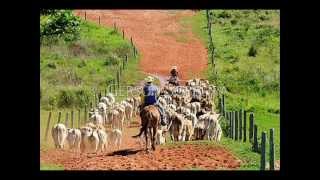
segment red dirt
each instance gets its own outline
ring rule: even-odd
[[[153,74],[168,75],[172,65],[177,65],[180,75],[180,79],[183,80],[189,79],[195,77],[202,77],[202,72],[207,66],[207,50],[200,40],[193,35],[190,27],[181,27],[180,23],[178,22],[181,17],[191,16],[195,13],[190,10],[177,11],[159,10],[86,10],[87,19],[98,23],[99,15],[101,18],[101,24],[111,27],[113,27],[115,22],[117,26],[124,30],[126,36],[129,40],[131,36],[142,57],[139,64],[142,71]],[[84,17],[84,10],[79,10],[75,12],[79,16]],[[183,42],[177,41],[177,37],[183,37]]]
[[[199,170],[213,170],[222,168],[225,169],[234,169],[240,167],[240,161],[231,154],[222,148],[205,146],[206,145],[193,145],[189,144],[165,146],[157,146],[157,150],[153,152],[145,153],[144,146],[140,146],[139,139],[133,139],[131,136],[138,133],[138,128],[126,128],[124,134],[122,147],[120,151],[103,153],[98,155],[88,154],[78,154],[73,153],[68,150],[57,150],[53,149],[47,150],[40,150],[40,159],[42,163],[57,164],[63,165],[66,170],[189,170],[195,168]]]

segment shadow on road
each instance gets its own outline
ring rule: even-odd
[[[109,156],[121,155],[124,156],[135,154],[141,151],[142,151],[142,149],[140,150],[126,149],[122,150],[116,151],[108,155]]]

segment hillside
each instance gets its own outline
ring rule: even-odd
[[[41,44],[40,49],[40,78],[41,98],[40,100],[41,108],[48,109],[52,107],[57,108],[83,107],[84,104],[88,104],[90,99],[93,99],[93,90],[105,92],[104,91],[115,77],[117,69],[125,58],[125,55],[128,54],[128,63],[121,79],[122,85],[133,85],[142,80],[144,75],[137,70],[138,60],[139,57],[135,58],[131,47],[130,40],[125,39],[114,29],[102,27],[94,23],[80,20],[80,24],[79,39],[74,41],[66,41],[62,38],[58,38],[57,42],[53,43],[49,40]],[[42,23],[47,17],[41,16]]]
[[[276,159],[280,159],[280,11],[274,10],[210,10],[213,15],[212,31],[213,37],[213,43],[215,47],[215,58],[218,77],[216,83],[220,89],[225,89],[227,110],[238,110],[242,108],[246,110],[254,112],[257,125],[259,126],[259,132],[264,131],[268,132],[269,128],[275,128],[276,136]],[[195,34],[209,47],[207,26],[206,11],[203,10],[198,12],[195,16],[185,18],[181,20],[181,24],[186,27],[190,26]],[[212,66],[209,59],[210,64],[207,70],[207,76],[213,83],[215,77],[212,73]]]

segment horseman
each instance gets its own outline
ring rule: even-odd
[[[153,76],[149,76],[145,79],[146,83],[143,89],[143,96],[142,98],[144,103],[142,104],[141,109],[142,110],[145,106],[152,105],[156,106],[158,108],[160,115],[161,118],[160,123],[163,127],[164,126],[167,124],[165,115],[163,107],[158,103],[157,98],[160,92],[157,86],[151,83],[153,82]]]
[[[170,72],[171,76],[168,81],[169,81],[169,83],[174,85],[176,86],[180,85],[179,84],[178,80],[179,82],[178,75],[177,66],[172,66],[171,70]]]

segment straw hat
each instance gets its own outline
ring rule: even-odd
[[[149,77],[145,78],[145,81],[148,82],[152,82],[153,81],[153,77],[151,76],[147,76]]]

